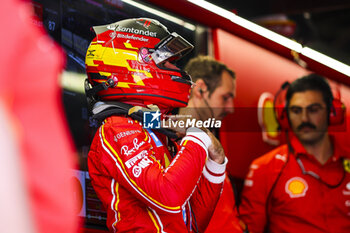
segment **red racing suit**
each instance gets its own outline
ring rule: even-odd
[[[203,233],[209,222],[220,195],[225,177],[227,158],[224,164],[218,164],[207,158],[208,154],[207,148],[211,143],[209,136],[204,132],[195,128],[196,132],[188,130],[186,135],[182,140],[173,159],[168,147],[167,137],[142,128],[138,122],[127,117],[117,116],[111,116],[106,119],[95,135],[88,156],[89,173],[95,190],[107,210],[107,226],[111,232],[187,232],[196,231],[196,228]]]
[[[248,229],[252,232],[263,232],[266,227],[270,233],[293,232],[297,233],[304,232],[312,233],[327,232],[334,232],[341,233],[350,232],[350,172],[349,159],[350,151],[338,143],[338,141],[331,137],[334,152],[331,158],[322,166],[313,156],[308,153],[294,135],[291,139],[291,149],[286,145],[281,146],[274,150],[253,161],[245,181],[245,185],[242,194],[242,201],[240,207],[240,212],[242,220],[248,225]]]

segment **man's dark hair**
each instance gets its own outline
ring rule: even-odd
[[[314,73],[307,75],[300,78],[292,82],[288,88],[286,95],[286,98],[287,108],[292,97],[294,93],[299,92],[303,92],[308,90],[319,91],[322,93],[323,99],[326,104],[328,112],[329,113],[330,111],[333,99],[333,95],[330,87],[328,83],[325,78],[317,74]]]
[[[209,97],[214,91],[217,87],[221,85],[221,76],[223,71],[227,71],[234,80],[236,74],[229,68],[224,64],[220,62],[209,56],[201,55],[191,59],[186,65],[185,70],[189,73],[195,83],[198,79],[202,79],[207,86],[209,93]]]

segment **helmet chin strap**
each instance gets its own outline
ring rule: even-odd
[[[85,92],[88,97],[94,97],[99,91],[106,90],[111,87],[115,87],[116,86],[118,82],[117,79],[110,78],[104,82],[101,83],[96,85],[97,86],[90,87],[88,80],[87,78],[85,81]]]

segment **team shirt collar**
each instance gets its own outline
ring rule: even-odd
[[[341,158],[349,158],[350,154],[350,149],[344,146],[341,140],[334,134],[330,134],[329,137],[330,135],[331,142],[333,146],[333,154],[330,159],[334,161],[336,161]],[[303,146],[294,133],[290,132],[289,131],[288,135],[290,143],[289,147],[290,146],[293,152],[293,154],[298,155],[296,156],[303,155],[309,157],[314,158],[314,156],[308,153]]]

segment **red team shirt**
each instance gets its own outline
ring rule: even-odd
[[[203,131],[195,129],[199,132],[188,132],[177,149],[174,159],[167,147],[167,137],[142,128],[140,124],[130,118],[118,116],[113,116],[106,119],[97,132],[92,143],[88,157],[89,173],[95,190],[107,210],[107,225],[111,232],[188,232],[195,231],[197,227],[201,233],[205,231],[220,195],[225,177],[226,158],[224,164],[219,164],[207,159],[208,153],[207,149],[211,142],[209,136]]]
[[[242,233],[243,231],[241,224],[239,218],[237,208],[235,201],[234,193],[233,188],[228,176],[226,176],[222,193],[215,209],[214,213],[206,230],[205,233]]]
[[[307,153],[299,141],[295,137],[291,139],[291,145],[294,150],[294,153],[289,152],[287,145],[283,145],[259,158],[252,162],[245,182],[240,209],[242,219],[248,226],[250,232],[263,232],[266,225],[270,232],[309,232],[307,233],[330,232],[340,233],[350,232],[350,180],[349,165],[347,165],[350,152],[339,144],[332,138],[334,149],[334,154],[323,166],[311,155]],[[318,178],[308,174],[303,174],[301,166],[305,171],[312,172],[320,177]]]

